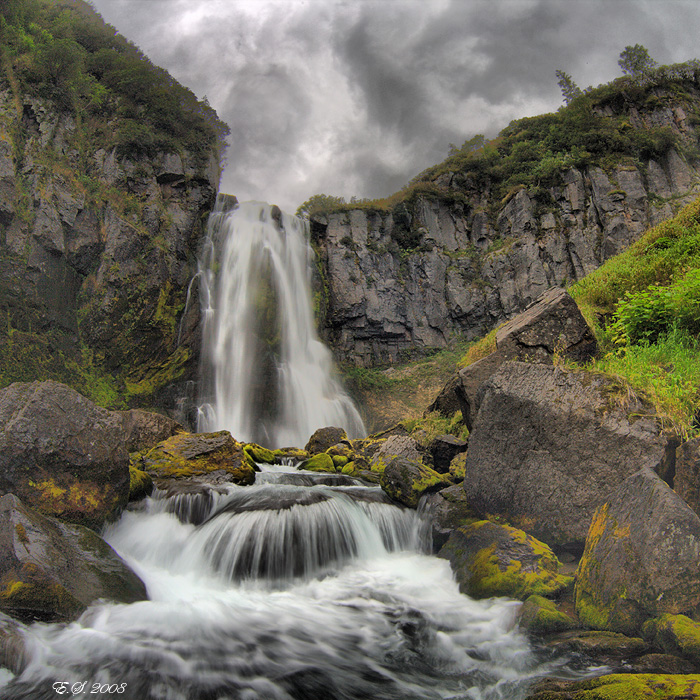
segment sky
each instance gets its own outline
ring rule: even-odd
[[[642,44],[660,65],[700,58],[700,2],[696,0],[91,0],[102,17],[200,98],[206,97],[232,131],[220,190],[244,200],[269,201],[292,213],[313,194],[368,198],[384,197],[400,189],[422,170],[445,159],[452,143],[458,146],[478,133],[492,138],[513,119],[554,111],[563,103],[555,72],[565,70],[581,88],[599,85],[622,75],[617,60],[626,45]]]

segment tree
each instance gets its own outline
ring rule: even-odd
[[[580,88],[576,84],[568,73],[557,69],[555,72],[558,79],[558,85],[561,89],[565,104],[569,104],[577,97],[583,94]]]
[[[625,75],[638,76],[643,74],[654,68],[658,63],[651,58],[647,49],[638,43],[633,46],[628,46],[621,52],[618,64]]]

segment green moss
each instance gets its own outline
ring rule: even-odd
[[[614,674],[568,684],[564,690],[547,690],[531,694],[527,700],[671,700],[675,698],[682,700],[700,697],[700,675],[628,674]]]
[[[244,446],[244,450],[254,462],[264,464],[275,464],[280,462],[273,451],[263,447],[254,443],[249,443]]]
[[[284,458],[301,462],[309,458],[309,453],[305,450],[292,447],[275,449],[272,453],[276,463],[280,463]]]
[[[549,635],[569,630],[576,627],[576,622],[569,616],[558,610],[554,602],[538,595],[531,595],[525,600],[520,615],[520,625],[530,633],[536,635]]]
[[[308,471],[331,472],[335,472],[336,470],[332,457],[325,453],[320,453],[315,455],[314,455],[305,461],[300,465],[300,468]]]
[[[151,494],[153,487],[153,479],[149,474],[139,469],[130,461],[129,468],[130,479],[129,494],[129,501],[137,501]]]
[[[643,636],[651,641],[668,653],[682,656],[700,665],[700,623],[696,622],[687,616],[681,615],[664,614],[661,617],[646,621],[642,629]]]

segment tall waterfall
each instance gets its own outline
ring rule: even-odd
[[[312,251],[308,243],[306,223],[265,203],[247,202],[227,211],[220,196],[215,212],[210,217],[208,237],[200,265],[204,322],[203,351],[204,400],[200,409],[198,427],[200,431],[227,429],[239,440],[256,442],[271,447],[303,445],[316,428],[332,425],[343,427],[352,438],[364,435],[364,426],[356,408],[335,378],[331,354],[318,338],[315,330],[311,296],[311,269]]]

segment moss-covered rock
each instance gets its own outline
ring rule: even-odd
[[[476,598],[506,596],[523,600],[532,595],[555,597],[574,582],[571,578],[558,573],[560,563],[549,547],[521,530],[487,521],[480,521],[454,530],[438,556],[449,560],[462,592]]]
[[[310,454],[305,450],[294,447],[286,447],[284,448],[280,448],[273,451],[273,455],[277,463],[290,462],[301,462],[309,458]]]
[[[682,656],[700,666],[700,624],[684,615],[674,615],[666,614],[658,618],[647,620],[642,629],[643,636],[657,647],[670,654]]]
[[[629,637],[620,633],[602,631],[582,630],[581,629],[559,635],[554,639],[548,641],[548,647],[555,650],[560,654],[577,654],[582,655],[600,665],[619,665],[621,661],[627,662],[631,659],[637,658],[649,651],[649,645],[642,639],[638,637]]]
[[[336,472],[336,468],[333,461],[332,457],[324,452],[314,455],[300,464],[298,468],[310,471],[327,472]]]
[[[575,628],[577,622],[568,615],[560,611],[552,600],[536,595],[532,595],[526,599],[520,611],[519,620],[520,627],[532,635],[543,636],[559,633]]]
[[[75,618],[92,602],[101,598],[127,603],[146,599],[146,590],[143,584],[107,543],[91,530],[44,516],[25,505],[15,495],[7,494],[0,499],[0,610],[25,621],[69,620]]]
[[[151,494],[154,486],[152,477],[146,472],[140,469],[131,462],[129,466],[130,483],[129,492],[129,501],[135,501],[143,499]]]
[[[401,457],[394,457],[388,460],[380,478],[381,487],[392,499],[412,508],[416,508],[420,499],[424,494],[445,488],[451,485],[450,481],[445,475],[440,474],[424,464]]]
[[[304,449],[312,455],[319,453],[324,452],[329,448],[343,441],[348,441],[348,436],[344,429],[337,427],[324,427],[315,431],[307,443]]]
[[[700,675],[636,674],[612,674],[592,679],[581,681],[570,681],[548,680],[539,682],[525,700],[670,700],[674,699],[683,700],[700,697]]]
[[[186,433],[179,433],[162,442],[141,456],[141,464],[144,470],[154,478],[175,478],[202,477],[217,472],[222,473],[227,481],[243,485],[252,484],[255,480],[255,464],[244,448],[243,444],[236,441],[227,430],[221,432],[196,434]]]
[[[244,445],[244,450],[254,462],[264,464],[277,464],[279,461],[276,455],[272,450],[263,447],[254,443],[249,443]]]
[[[590,524],[585,550],[577,570],[575,593],[577,614],[584,624],[594,629],[617,631],[626,634],[638,634],[645,620],[665,614],[694,614],[700,607],[700,518],[651,470],[643,469],[624,481],[609,497],[609,501],[597,510]]]
[[[451,480],[455,483],[460,483],[465,479],[466,463],[466,451],[455,456],[450,463],[448,473]]]

